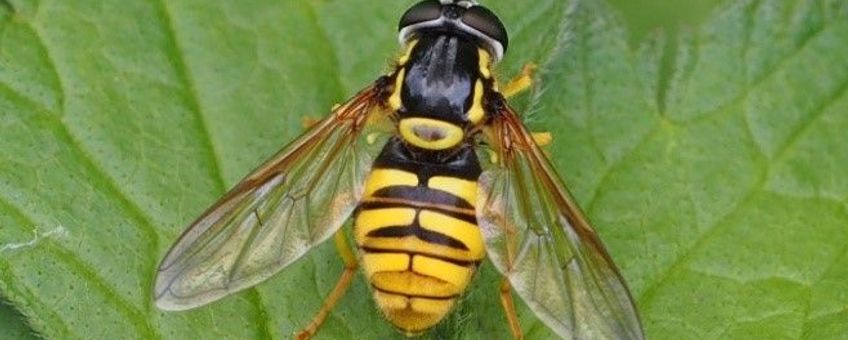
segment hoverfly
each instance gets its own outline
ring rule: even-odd
[[[512,289],[548,327],[565,339],[640,339],[644,337],[635,306],[622,278],[598,237],[562,184],[540,147],[504,98],[529,87],[532,79],[527,71],[500,91],[491,67],[501,60],[508,46],[507,32],[497,15],[472,0],[425,0],[409,8],[399,22],[399,38],[404,50],[390,73],[380,77],[255,170],[192,223],[161,261],[155,281],[155,302],[160,309],[182,310],[201,306],[257,284],[293,263],[315,246],[333,237],[346,269],[310,324],[297,337],[311,338],[350,285],[358,266],[362,266],[377,305],[388,321],[409,337],[432,328],[451,311],[486,255],[503,277],[499,295],[514,338],[523,338],[513,305]],[[341,227],[352,214],[358,256],[351,250]]]

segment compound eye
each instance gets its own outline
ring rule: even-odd
[[[462,16],[461,21],[465,24],[477,30],[490,38],[499,42],[502,46],[504,51],[506,51],[508,43],[508,35],[504,26],[498,17],[493,12],[486,8],[478,5],[470,7]]]
[[[401,18],[398,28],[400,30],[411,25],[419,23],[438,19],[441,15],[442,9],[441,3],[437,0],[428,0],[417,3],[407,10]]]

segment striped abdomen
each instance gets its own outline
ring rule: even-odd
[[[393,145],[389,145],[378,159],[365,185],[365,191],[355,219],[355,235],[365,273],[372,286],[375,300],[388,319],[397,327],[410,334],[421,332],[438,323],[451,309],[468,284],[485,253],[481,232],[476,223],[474,205],[477,195],[478,164],[471,151],[460,163],[444,164],[415,164],[392,150]]]

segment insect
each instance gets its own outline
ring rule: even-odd
[[[332,237],[345,266],[341,278],[311,322],[296,337],[311,338],[346,291],[361,266],[377,305],[391,324],[410,337],[432,328],[449,313],[467,287],[479,265],[487,256],[503,277],[498,293],[513,337],[524,338],[513,305],[513,290],[539,318],[560,337],[580,339],[643,339],[638,313],[622,278],[600,240],[562,184],[537,142],[504,98],[531,86],[529,68],[500,91],[492,67],[503,58],[509,40],[503,24],[493,12],[471,0],[425,0],[410,7],[399,22],[399,37],[404,49],[392,70],[348,100],[240,182],[191,224],[162,260],[155,281],[155,302],[163,310],[182,310],[201,306],[259,283],[293,263],[311,249]],[[352,215],[356,250],[352,250],[341,228]]]

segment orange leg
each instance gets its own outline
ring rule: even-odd
[[[296,334],[296,339],[303,340],[311,338],[317,331],[339,300],[344,296],[351,284],[358,265],[356,257],[349,246],[341,229],[334,235],[334,239],[337,250],[344,261],[344,270],[340,278],[335,287],[325,300],[322,307],[306,328]]]
[[[303,128],[308,130],[309,129],[315,126],[322,121],[320,120],[322,119],[308,116],[302,118],[302,124]]]
[[[509,98],[526,91],[530,89],[534,82],[533,78],[537,68],[537,66],[531,63],[527,63],[523,68],[519,74],[509,81],[503,89],[502,92],[505,98]],[[535,132],[531,135],[538,146],[546,146],[550,144],[552,140],[552,136],[550,132]]]
[[[552,141],[552,135],[550,132],[544,131],[546,132],[534,132],[532,133],[532,137],[535,142],[538,146],[543,147],[549,145]]]
[[[506,99],[514,96],[531,88],[533,84],[533,76],[537,68],[535,64],[529,63],[522,68],[520,73],[508,82],[501,92]]]
[[[500,298],[511,331],[515,340],[523,340],[524,338],[515,310],[511,292],[511,286],[509,282],[506,278],[503,278],[500,287]]]
[[[302,124],[303,128],[308,130],[309,129],[315,126],[323,120],[325,118],[316,118],[312,116],[306,116],[302,118]],[[340,106],[340,104],[334,104],[331,109],[333,112],[337,110]]]

